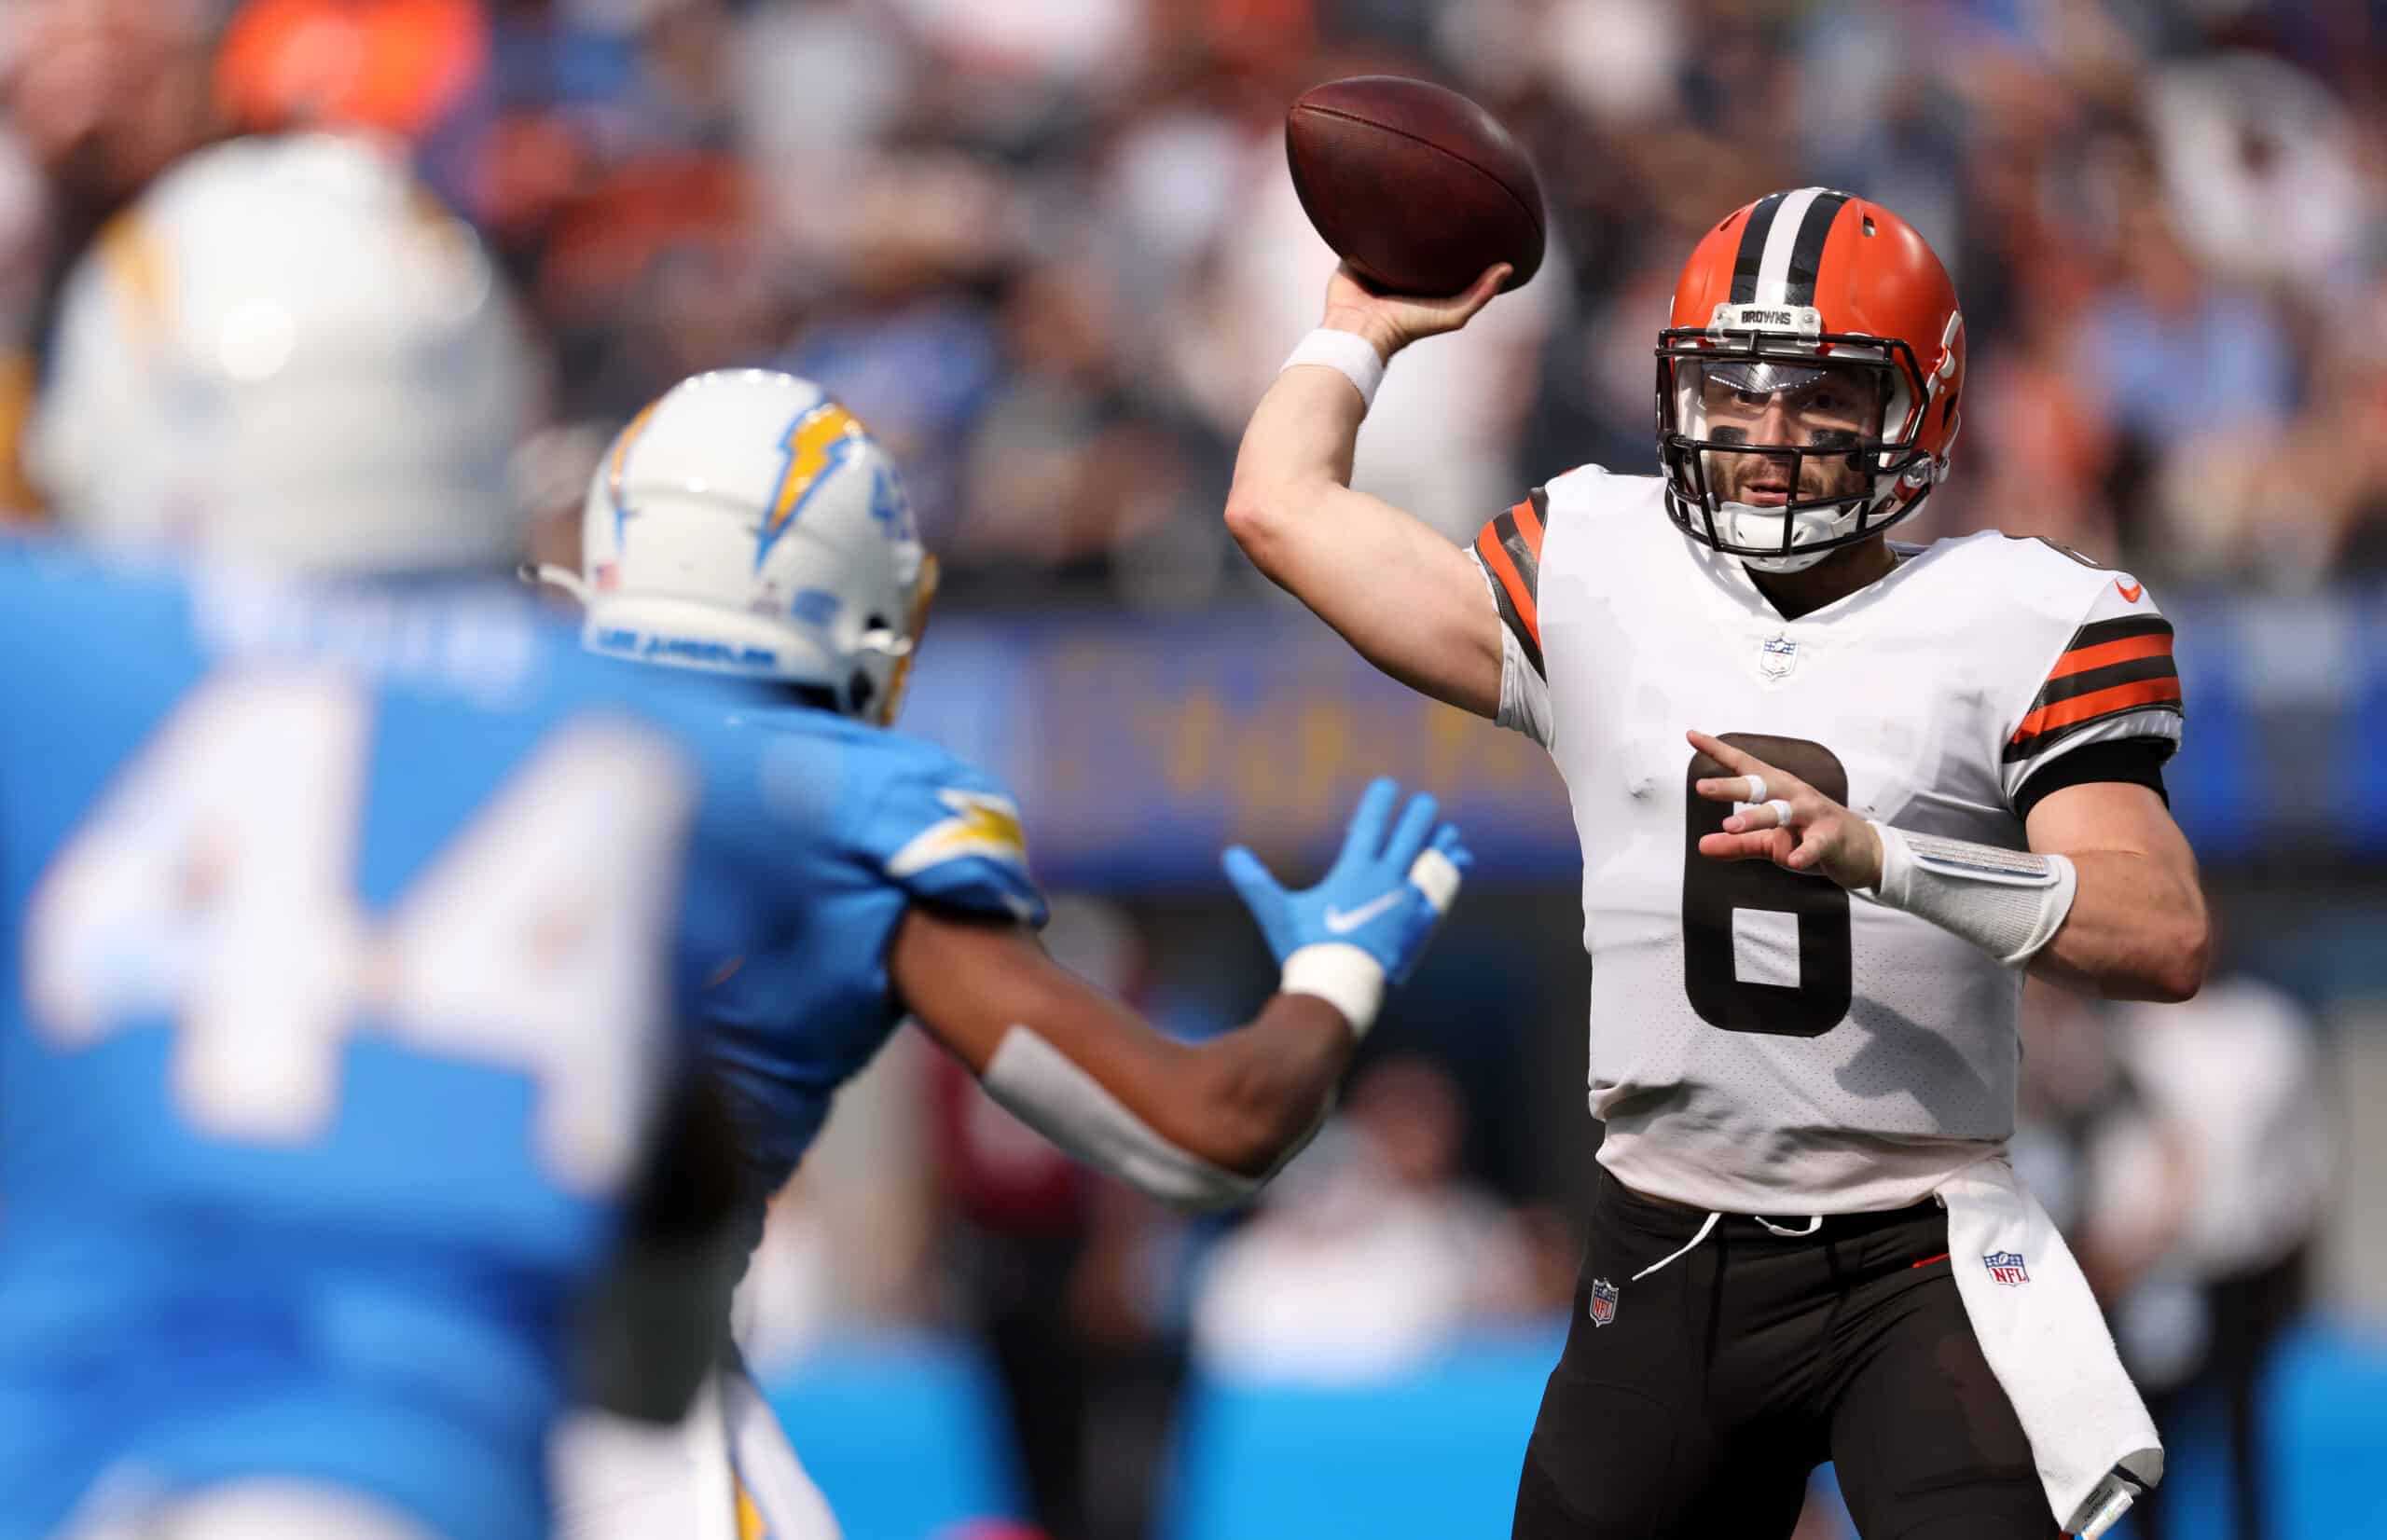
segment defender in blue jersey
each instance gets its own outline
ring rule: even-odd
[[[647,1134],[677,1083],[666,1025],[717,1010],[710,994],[790,949],[844,960],[864,930],[842,895],[895,881],[920,885],[884,950],[891,986],[939,1022],[999,1092],[1071,1116],[1111,1158],[1178,1161],[1181,1186],[1229,1191],[1299,1139],[1383,984],[1421,945],[1464,860],[1422,807],[1387,836],[1389,791],[1337,887],[1286,896],[1247,870],[1279,942],[1313,938],[1252,1029],[1195,1053],[1016,963],[1017,922],[972,918],[970,863],[1016,850],[982,788],[932,777],[942,818],[886,854],[873,818],[904,779],[869,753],[798,752],[709,689],[563,652],[514,602],[431,582],[517,560],[520,532],[503,491],[520,379],[498,288],[476,244],[375,152],[322,139],[214,149],[159,184],[73,282],[33,447],[61,516],[100,540],[244,558],[255,571],[195,579],[99,574],[36,549],[0,571],[9,720],[0,731],[0,866],[13,942],[0,1012],[0,1540],[225,1540],[292,1533],[520,1540],[547,1532],[542,1443],[566,1382],[566,1318],[610,1256],[636,1179],[656,1256],[703,1224],[702,1184],[657,1176]],[[668,1416],[677,1364],[667,1354],[613,1376]],[[791,502],[849,449],[789,444]],[[669,1327],[697,1308],[629,1290],[620,1318]],[[977,1015],[935,995],[985,974],[984,957],[1004,958]],[[619,1275],[699,1285],[701,1270],[615,1268]],[[684,1329],[615,1331],[616,1345],[707,1337]],[[707,1122],[683,1117],[673,1144],[701,1151]],[[697,633],[657,640],[711,658]]]
[[[597,471],[584,515],[582,571],[542,574],[580,596],[591,651],[672,667],[695,691],[711,679],[742,681],[732,722],[765,743],[764,763],[800,771],[825,837],[792,859],[820,901],[803,926],[766,949],[726,959],[702,1003],[705,1056],[733,1092],[745,1159],[743,1236],[759,1239],[766,1202],[793,1170],[825,1119],[834,1092],[870,1060],[907,1013],[975,1071],[995,1098],[1069,1151],[1150,1193],[1184,1204],[1242,1200],[1299,1148],[1324,1115],[1335,1080],[1389,983],[1404,975],[1457,886],[1469,856],[1425,795],[1401,807],[1389,781],[1370,788],[1337,865],[1318,889],[1286,894],[1246,851],[1230,852],[1227,868],[1286,968],[1282,990],[1249,1025],[1197,1047],[1177,1043],[1049,958],[1034,938],[1045,907],[1029,875],[1017,806],[1001,785],[931,745],[888,732],[934,583],[897,472],[852,416],[808,380],[747,370],[687,379],[631,421]],[[837,1528],[760,1397],[733,1364],[685,1442],[647,1442],[589,1419],[562,1446],[559,1533],[569,1540],[621,1540],[719,1528],[721,1499],[736,1505],[740,1533],[822,1540]]]
[[[73,282],[35,446],[62,519],[103,540],[246,558],[191,580],[37,545],[10,549],[0,573],[0,894],[10,939],[0,978],[0,1540],[196,1540],[288,1534],[529,1540],[548,1533],[545,1444],[567,1384],[568,1315],[623,1244],[615,1232],[683,1077],[681,1024],[721,959],[773,942],[807,904],[782,853],[816,830],[806,799],[700,704],[586,653],[502,581],[521,543],[504,480],[520,372],[500,295],[476,244],[376,152],[330,140],[236,144],[200,156],[155,187]],[[710,1353],[627,1366],[666,1416],[683,1408]],[[695,1185],[649,1206],[660,1232],[703,1228]]]
[[[683,1056],[669,1001],[702,984],[696,953],[669,949],[705,769],[677,739],[625,708],[621,684],[505,593],[345,597],[244,578],[112,571],[51,551],[10,550],[0,570],[0,893],[16,939],[0,981],[0,1536],[132,1520],[160,1496],[272,1479],[351,1490],[450,1540],[515,1540],[545,1533],[538,1455],[565,1386],[563,1307],[614,1249],[615,1223]],[[770,874],[712,859],[699,880],[733,887]],[[711,816],[715,856],[756,815]],[[725,914],[763,913],[769,887]]]

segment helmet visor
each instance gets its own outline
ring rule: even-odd
[[[1876,361],[1802,364],[1765,357],[1685,362],[1676,372],[1682,419],[1694,437],[1721,445],[1854,452],[1879,439],[1885,399],[1885,372]]]

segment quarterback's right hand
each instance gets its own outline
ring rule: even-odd
[[[1281,887],[1249,849],[1238,846],[1223,852],[1222,866],[1286,972],[1286,993],[1317,992],[1344,1009],[1356,1029],[1365,1031],[1385,982],[1399,983],[1409,974],[1456,893],[1472,860],[1455,825],[1437,823],[1438,804],[1431,794],[1418,793],[1393,821],[1400,789],[1392,780],[1381,777],[1369,784],[1349,824],[1343,848],[1326,875],[1314,888],[1290,892]]]
[[[1345,263],[1329,280],[1322,327],[1354,333],[1367,338],[1386,362],[1410,342],[1460,328],[1487,304],[1512,269],[1505,263],[1487,268],[1469,289],[1456,296],[1440,298],[1386,295],[1370,286]]]

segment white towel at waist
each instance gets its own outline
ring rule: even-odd
[[[2067,1533],[2099,1534],[2128,1506],[2131,1488],[2115,1474],[2118,1467],[2145,1488],[2161,1478],[2164,1453],[2151,1419],[2124,1368],[2084,1274],[2047,1215],[2001,1154],[1979,1161],[1945,1182],[1937,1194],[1948,1211],[1951,1262],[1962,1299],[1987,1362],[2017,1411],[2051,1506]]]

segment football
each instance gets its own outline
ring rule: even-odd
[[[1336,254],[1373,284],[1389,293],[1438,296],[1457,294],[1493,263],[1507,262],[1515,269],[1502,286],[1513,289],[1535,275],[1546,243],[1543,204],[1532,165],[1510,134],[1488,112],[1469,98],[1428,81],[1371,75],[1336,80],[1312,88],[1293,102],[1286,124],[1288,161],[1297,196],[1313,225]]]

